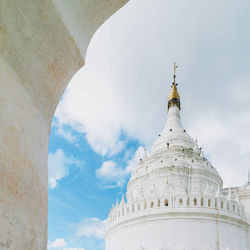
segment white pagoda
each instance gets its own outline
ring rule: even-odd
[[[180,115],[181,105],[174,74],[174,80],[168,102],[168,115],[166,124],[158,139],[154,143],[150,154],[141,159],[133,173],[127,187],[126,202],[123,197],[121,202],[116,204],[109,213],[107,229],[105,234],[106,250],[249,250],[250,192],[250,185],[239,187],[223,189],[223,181],[215,168],[204,156],[202,151],[181,124]]]

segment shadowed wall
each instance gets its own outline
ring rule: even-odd
[[[65,88],[76,71],[84,65],[84,59],[89,42],[93,34],[106,19],[127,2],[127,0],[46,0],[42,1],[8,0],[0,0],[0,138],[0,249],[18,249],[31,250],[47,248],[47,181],[47,161],[49,137],[52,117]]]

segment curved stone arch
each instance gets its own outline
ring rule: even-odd
[[[236,206],[234,202],[233,203],[232,209],[235,214],[236,208]]]
[[[125,4],[128,0],[101,1],[97,0],[75,1],[58,0],[38,1],[21,1],[2,1],[0,10],[1,22],[1,32],[0,51],[1,92],[7,97],[1,104],[0,116],[2,133],[0,135],[0,140],[5,142],[5,146],[1,148],[0,163],[5,166],[5,179],[0,178],[0,194],[5,205],[0,208],[0,214],[6,214],[0,217],[0,233],[2,238],[12,238],[12,248],[25,249],[47,249],[47,164],[49,135],[52,117],[65,88],[74,74],[84,65],[85,56],[90,39],[101,24],[117,10]],[[10,157],[10,152],[16,151],[15,157]],[[22,237],[17,237],[20,231],[24,232]],[[15,212],[11,207],[14,200],[15,204]],[[20,220],[14,215],[18,211]],[[23,178],[18,178],[21,170]],[[16,117],[17,121],[8,118]],[[10,134],[10,138],[3,137]],[[15,190],[15,194],[11,190]]]
[[[164,207],[168,207],[169,205],[169,198],[165,198],[164,201]]]
[[[150,204],[150,208],[154,208],[154,201],[151,201]]]
[[[186,206],[186,201],[187,199],[185,195],[177,195],[175,198],[175,206]]]
[[[212,202],[210,196],[208,199],[207,205],[208,207],[212,207]]]
[[[185,205],[182,203],[184,203],[184,199],[183,198],[179,198],[179,204],[177,205],[181,206]]]
[[[236,202],[232,200],[231,203],[231,211],[234,213],[236,213],[237,209],[237,203]]]
[[[220,208],[223,209],[224,209],[225,205],[224,207],[224,200],[221,200],[220,203]]]
[[[194,197],[192,201],[193,202],[192,205],[194,206],[198,206],[198,201],[197,197]]]

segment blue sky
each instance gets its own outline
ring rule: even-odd
[[[65,128],[77,138],[74,144],[57,134],[57,130],[56,125],[53,125],[51,133],[49,152],[49,167],[54,169],[49,175],[49,246],[53,246],[55,239],[62,239],[54,246],[62,246],[56,249],[74,248],[78,248],[102,250],[104,247],[103,235],[104,225],[103,220],[105,220],[112,205],[126,190],[125,184],[128,180],[130,174],[115,174],[113,178],[108,177],[104,174],[98,174],[98,169],[100,169],[104,162],[109,163],[109,162],[116,163],[122,169],[126,168],[127,161],[132,159],[138,147],[138,141],[123,136],[126,141],[126,147],[113,157],[101,156],[93,151],[90,146],[84,135],[76,132],[69,127]]]
[[[250,165],[250,83],[250,59],[249,55],[250,47],[249,22],[250,1],[246,0],[239,1],[229,0],[216,1],[182,0],[132,0],[101,26],[92,39],[88,48],[85,66],[75,74],[68,86],[58,106],[53,119],[48,156],[49,180],[49,229],[48,242],[49,250],[104,250],[103,233],[105,229],[104,221],[112,205],[126,190],[126,184],[145,146],[148,152],[164,125],[166,118],[167,99],[171,84],[174,60],[178,63],[177,77],[181,99],[183,124],[191,136],[198,139],[199,146],[203,146],[205,155],[209,158],[224,180],[224,186],[244,185],[247,181],[247,172]]]

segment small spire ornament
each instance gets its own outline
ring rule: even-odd
[[[169,108],[173,106],[177,106],[180,110],[181,109],[180,104],[180,97],[177,90],[176,75],[176,70],[178,67],[174,61],[174,69],[173,82],[171,88],[171,92],[168,99],[168,111],[169,109]]]

